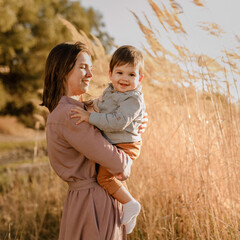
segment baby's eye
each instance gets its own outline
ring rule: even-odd
[[[135,74],[130,74],[131,77],[135,77]]]
[[[116,73],[121,75],[122,73],[123,72],[118,72]]]

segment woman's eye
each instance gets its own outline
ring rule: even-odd
[[[87,67],[87,65],[83,64],[81,66],[80,64],[80,69],[86,69]]]

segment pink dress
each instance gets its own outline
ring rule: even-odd
[[[106,192],[96,181],[96,163],[101,165],[114,175],[120,173],[126,178],[129,176],[132,162],[129,156],[109,143],[101,134],[99,130],[93,126],[84,122],[78,125],[74,124],[77,120],[70,118],[72,108],[76,106],[83,107],[83,104],[67,96],[63,96],[54,111],[49,114],[47,122],[47,140],[48,152],[51,165],[60,178],[67,182],[69,187],[63,211],[61,223],[60,227],[59,240],[119,240],[126,239],[125,229],[120,223],[121,205]]]

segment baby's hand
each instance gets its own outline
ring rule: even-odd
[[[72,117],[70,118],[81,118],[75,123],[78,124],[79,124],[84,121],[87,122],[89,122],[90,113],[87,111],[79,107],[75,107],[77,108],[71,109],[72,112],[76,112],[70,116]]]

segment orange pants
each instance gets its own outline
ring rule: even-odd
[[[98,183],[111,195],[115,193],[118,189],[122,187],[122,182],[117,179],[103,167],[101,166],[99,166],[99,170],[97,178]],[[138,158],[139,157],[142,143],[140,140],[140,142],[128,143],[124,143],[116,144],[117,147],[121,149],[130,156],[131,159],[134,160]]]

